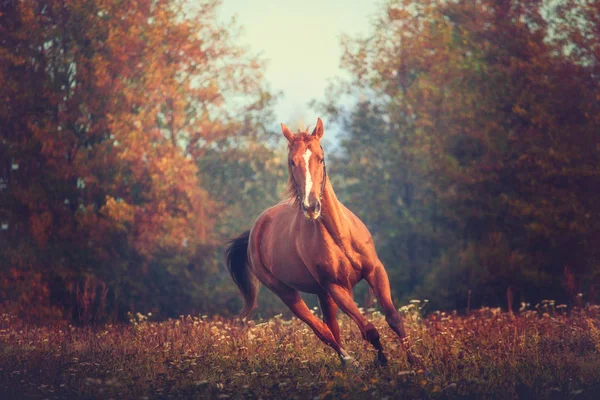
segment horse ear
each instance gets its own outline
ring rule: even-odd
[[[291,142],[294,138],[294,136],[287,126],[285,124],[281,123],[282,133],[287,140]]]
[[[324,133],[324,129],[322,120],[319,117],[316,125],[312,133],[312,135],[317,137],[320,140],[322,137]]]

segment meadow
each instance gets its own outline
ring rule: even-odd
[[[343,367],[331,349],[322,344],[306,326],[297,319],[286,319],[280,316],[264,321],[248,321],[202,316],[182,316],[178,319],[152,322],[153,315],[132,315],[130,324],[95,327],[56,326],[40,327],[25,324],[8,314],[2,315],[0,328],[0,398],[308,398],[312,399],[359,398],[594,398],[600,388],[600,306],[569,309],[549,301],[513,315],[497,309],[483,308],[462,316],[455,313],[433,312],[422,318],[422,303],[414,302],[402,308],[414,349],[422,358],[425,370],[412,370],[397,340],[379,312],[370,309],[365,312],[380,330],[391,363],[386,367],[377,367],[373,364],[375,353],[361,338],[358,330],[346,316],[339,316],[345,348],[361,363],[361,368]]]

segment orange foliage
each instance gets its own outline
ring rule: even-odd
[[[540,287],[547,297],[553,290],[568,298],[563,289],[563,269],[568,265],[579,288],[600,287],[599,251],[600,209],[595,198],[600,184],[600,83],[600,3],[567,1],[560,4],[527,0],[499,1],[486,0],[453,2],[400,0],[387,2],[375,25],[375,33],[367,40],[345,40],[344,65],[355,78],[345,90],[355,94],[357,85],[373,96],[354,111],[351,130],[365,129],[372,137],[383,136],[382,151],[394,149],[387,157],[400,159],[385,171],[398,176],[397,188],[385,188],[391,198],[402,198],[404,206],[394,213],[371,206],[372,212],[396,218],[391,228],[407,223],[409,232],[419,232],[425,251],[444,254],[432,264],[431,258],[412,268],[420,272],[429,267],[434,270],[427,279],[438,275],[438,283],[465,296],[470,286],[457,289],[458,284],[488,287],[502,297],[508,285],[518,285],[520,297]],[[362,115],[372,116],[384,126],[378,127]],[[487,278],[472,279],[484,270],[491,271]],[[385,189],[370,187],[368,195]]]
[[[72,302],[65,288],[72,282],[84,283],[91,275],[110,285],[113,311],[141,300],[132,290],[141,290],[139,281],[154,267],[156,274],[183,278],[188,264],[208,257],[204,252],[214,244],[209,233],[214,223],[214,202],[199,183],[197,161],[210,141],[230,135],[239,124],[226,104],[228,94],[261,93],[260,65],[231,43],[227,30],[216,23],[217,0],[201,3],[196,11],[184,10],[185,2],[177,0],[142,0],[127,5],[115,0],[98,0],[49,2],[30,0],[4,3],[0,9],[0,86],[2,139],[0,182],[4,187],[0,202],[0,221],[9,225],[0,235],[8,240],[0,246],[0,259],[4,265],[35,270],[51,267],[42,274],[42,280],[60,275],[56,296],[66,303]]]

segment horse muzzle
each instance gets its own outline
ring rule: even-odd
[[[308,207],[303,204],[302,205],[302,210],[304,214],[305,218],[309,219],[310,220],[315,220],[320,217],[321,213],[321,202],[317,200],[309,206]]]

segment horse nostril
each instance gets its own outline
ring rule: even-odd
[[[320,217],[321,209],[321,205],[320,201],[316,200],[314,201],[308,205],[304,203],[301,204],[301,207],[304,214],[308,219],[316,219],[319,215]]]
[[[305,207],[305,210],[312,213],[316,213],[320,212],[321,208],[321,204],[318,201],[314,203],[307,207]]]

